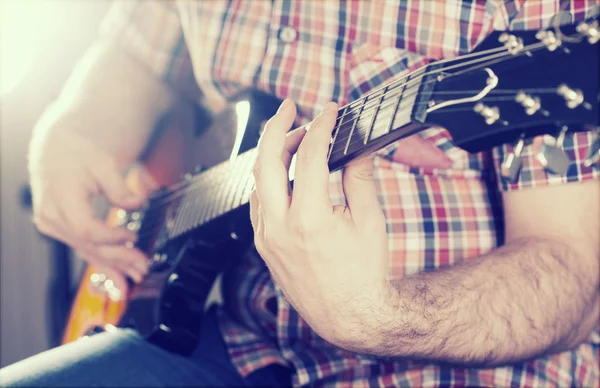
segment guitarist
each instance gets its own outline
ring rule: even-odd
[[[30,166],[36,224],[41,231],[69,243],[91,261],[140,282],[145,272],[145,256],[125,244],[136,237],[126,230],[109,228],[93,216],[89,197],[101,193],[117,206],[135,210],[146,198],[130,194],[118,171],[139,156],[155,120],[171,106],[194,98],[197,85],[216,111],[239,90],[254,86],[286,99],[264,131],[254,172],[257,188],[250,202],[258,256],[251,255],[224,279],[225,305],[206,314],[199,348],[187,359],[148,344],[133,331],[122,329],[54,349],[8,367],[0,372],[2,386],[285,386],[289,385],[378,386],[590,386],[599,384],[598,296],[600,199],[598,166],[583,163],[598,133],[587,132],[568,135],[563,145],[573,164],[565,176],[552,175],[535,159],[535,146],[522,151],[523,170],[514,183],[499,179],[499,164],[510,145],[471,155],[454,146],[445,130],[435,127],[358,161],[329,177],[326,165],[327,150],[338,104],[346,103],[434,59],[465,54],[494,29],[538,29],[547,27],[552,16],[560,12],[572,23],[598,13],[592,2],[539,1],[390,1],[386,2],[284,1],[157,2],[145,1],[116,3],[103,25],[101,37],[82,60],[59,99],[40,120],[31,145]],[[294,188],[291,192],[286,179],[291,155],[297,151]],[[315,118],[308,131],[286,132],[293,126]]]

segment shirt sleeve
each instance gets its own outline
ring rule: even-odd
[[[122,47],[135,59],[139,61],[151,71],[185,97],[191,100],[198,100],[200,96],[200,91],[194,77],[192,63],[183,32],[180,15],[175,1],[139,0],[135,1],[115,0],[109,10],[100,27],[100,40],[111,42]]]

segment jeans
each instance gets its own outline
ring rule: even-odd
[[[231,362],[224,342],[217,325],[216,310],[212,307],[204,317],[199,345],[191,356],[185,357],[168,352],[147,342],[132,329],[120,329],[116,332],[98,334],[89,338],[55,348],[9,366],[0,370],[0,387],[201,387],[215,387],[290,386],[292,370],[279,365],[271,365],[256,371],[245,378],[241,377]]]

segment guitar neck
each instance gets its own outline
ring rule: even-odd
[[[425,78],[421,75],[428,70],[426,66],[420,70],[411,74],[339,109],[335,127],[332,132],[332,141],[329,152],[329,167],[331,171],[337,170],[350,161],[385,146],[396,140],[413,134],[421,127],[426,104],[422,102],[427,99],[433,88],[431,81],[426,88],[420,88]],[[176,238],[189,231],[247,203],[251,192],[254,188],[252,169],[257,153],[256,148],[239,155],[234,161],[224,162],[195,177],[187,184],[177,205],[176,215],[169,233],[169,238]]]

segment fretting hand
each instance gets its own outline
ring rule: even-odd
[[[317,333],[334,343],[340,330],[352,330],[353,324],[368,317],[381,301],[387,289],[388,243],[384,216],[378,202],[373,176],[373,161],[370,157],[358,160],[346,167],[343,174],[343,188],[348,206],[332,206],[329,197],[329,171],[327,165],[328,148],[336,119],[337,107],[335,103],[328,104],[325,109],[311,124],[308,132],[301,128],[286,134],[293,123],[296,115],[294,104],[287,99],[267,125],[258,147],[259,152],[254,171],[256,189],[251,198],[251,217],[255,233],[255,245],[288,300]],[[294,188],[290,189],[288,174],[292,157],[297,149]]]

